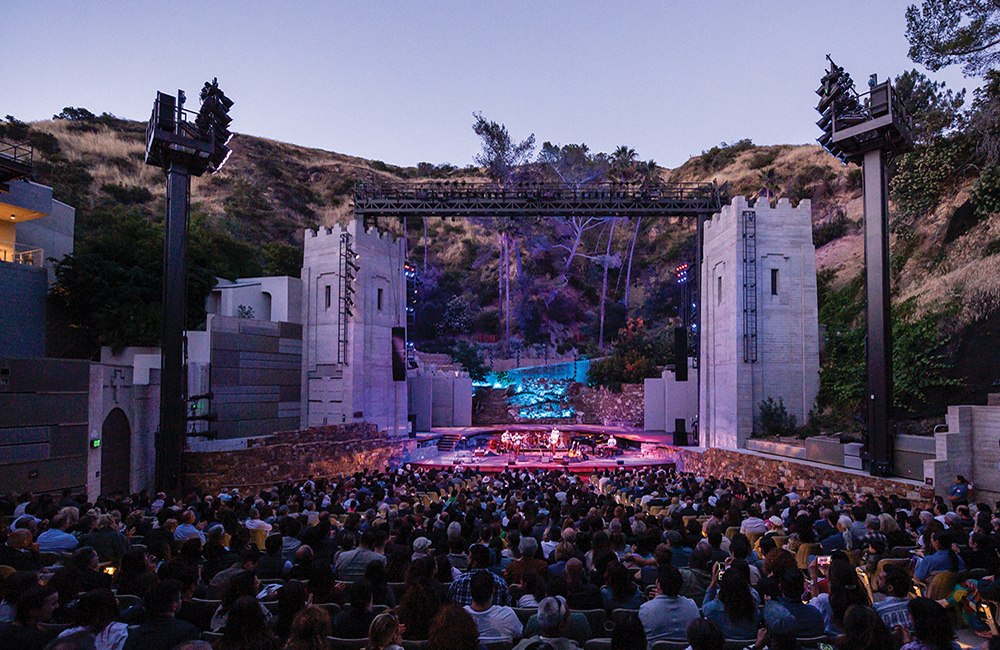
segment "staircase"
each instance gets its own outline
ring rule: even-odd
[[[461,439],[462,435],[458,433],[447,433],[438,439],[437,446],[440,453],[449,453],[453,451],[457,442]]]

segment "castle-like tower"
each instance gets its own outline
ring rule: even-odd
[[[302,364],[302,427],[360,421],[372,423],[391,434],[401,435],[407,432],[407,395],[404,369],[398,368],[394,379],[393,358],[397,354],[397,367],[403,359],[405,342],[406,303],[404,267],[405,242],[373,229],[365,231],[360,220],[354,220],[345,228],[338,226],[305,232],[302,275],[304,333]]]
[[[787,199],[781,199],[773,210],[763,198],[752,205],[743,197],[737,197],[705,224],[701,286],[702,329],[701,337],[699,430],[701,446],[742,449],[753,430],[760,403],[769,398],[781,402],[800,424],[805,424],[819,390],[819,341],[815,249],[812,242],[811,201],[803,200],[794,209]]]

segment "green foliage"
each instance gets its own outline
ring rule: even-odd
[[[914,69],[895,77],[893,88],[894,92],[906,106],[907,112],[913,121],[913,135],[915,142],[925,144],[940,136],[949,134],[962,125],[962,116],[961,109],[964,104],[965,90],[955,92],[947,88],[945,82],[936,82]]]
[[[481,381],[485,379],[489,371],[477,348],[464,341],[458,341],[452,349],[451,353],[453,361],[462,365],[469,373],[471,378],[476,381]]]
[[[6,123],[0,123],[0,138],[10,142],[19,143],[28,140],[31,129],[27,123],[23,122],[8,114],[5,118]]]
[[[104,183],[101,188],[103,192],[116,202],[126,206],[147,203],[153,199],[153,195],[151,191],[144,187],[140,186],[128,186],[117,184]]]
[[[94,120],[98,117],[86,108],[78,107],[65,107],[62,112],[53,116],[53,119],[62,119],[74,121],[89,121]]]
[[[994,164],[983,169],[971,192],[970,197],[975,207],[976,213],[982,216],[1000,213],[1000,165]]]
[[[845,185],[848,190],[853,191],[861,189],[863,184],[863,170],[859,167],[855,167],[848,170]]]
[[[995,2],[980,0],[924,0],[920,8],[912,4],[906,11],[907,30],[906,36],[910,44],[909,55],[911,59],[926,66],[931,72],[953,64],[962,64],[965,76],[979,75],[995,67],[1000,61],[1000,9]]]
[[[776,403],[770,396],[757,404],[758,412],[753,433],[754,437],[790,436],[795,434],[797,425],[795,416],[788,413],[781,397]]]
[[[839,291],[833,291],[824,286],[821,292],[820,322],[825,328],[825,348],[820,370],[820,389],[817,401],[819,406],[840,419],[856,419],[865,411],[866,373],[863,276],[859,276]],[[912,412],[922,405],[928,389],[958,385],[956,381],[945,376],[950,367],[940,352],[945,342],[940,327],[943,313],[930,313],[916,318],[914,301],[908,301],[892,307],[894,406]],[[829,278],[824,278],[821,284],[826,284]]]
[[[92,184],[94,180],[88,170],[88,166],[80,160],[72,161],[59,157],[53,159],[36,162],[34,168],[36,180],[53,188],[53,198],[75,207],[79,211],[85,211],[90,202]]]
[[[707,172],[719,171],[727,166],[735,160],[739,153],[753,148],[754,146],[750,139],[742,139],[731,145],[724,142],[707,150],[702,152],[699,161],[703,169]]]
[[[262,272],[264,276],[281,276],[300,277],[303,263],[303,251],[301,246],[294,246],[278,242],[269,242],[263,245],[263,265]]]
[[[32,130],[29,135],[29,142],[35,151],[49,156],[58,154],[60,150],[60,146],[57,138],[52,134],[44,132]]]
[[[451,297],[446,304],[443,316],[441,320],[437,325],[439,335],[456,334],[462,334],[468,332],[471,326],[474,315],[468,302],[462,297],[457,295]]]
[[[480,153],[476,155],[475,160],[478,165],[485,167],[490,178],[501,184],[510,182],[531,159],[535,144],[534,133],[518,144],[512,139],[505,125],[487,120],[479,113],[474,113],[475,121],[473,128],[476,135],[480,137],[482,149]]]
[[[633,384],[641,383],[643,379],[659,376],[658,366],[668,362],[669,347],[662,341],[657,341],[648,335],[644,321],[640,319],[629,319],[626,325],[619,332],[606,357],[591,363],[588,373],[588,384],[593,385]]]
[[[973,153],[973,148],[965,137],[958,136],[936,139],[931,144],[919,145],[901,158],[895,176],[890,183],[890,190],[903,225],[908,225],[915,219],[928,215],[938,204],[945,191],[957,181]]]
[[[818,248],[836,239],[843,237],[850,231],[851,223],[841,211],[834,218],[826,222],[813,227],[813,245]]]
[[[776,152],[770,151],[759,151],[754,153],[747,162],[747,166],[751,169],[756,170],[762,169],[773,164],[777,156]]]

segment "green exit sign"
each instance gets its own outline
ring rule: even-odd
[[[101,439],[97,438],[99,439],[94,439],[90,440],[90,448],[93,449],[97,449],[101,447],[101,443],[102,443]]]

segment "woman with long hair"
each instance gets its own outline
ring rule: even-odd
[[[237,599],[228,610],[225,626],[221,629],[222,637],[215,646],[216,650],[277,650],[279,644],[274,636],[268,628],[264,614],[259,604],[254,597],[244,596]]]
[[[867,592],[860,583],[857,573],[848,560],[837,557],[832,560],[829,566],[828,575],[829,593],[823,593],[816,595],[809,603],[823,614],[827,635],[834,636],[841,634],[843,630],[844,615],[851,606],[861,606],[866,607],[871,605]]]
[[[396,615],[392,613],[386,612],[375,617],[371,624],[369,632],[369,643],[366,650],[402,650],[401,646],[402,640],[402,630]]]
[[[282,650],[326,650],[327,637],[331,635],[332,624],[331,619],[326,610],[317,606],[311,605],[302,609],[295,616],[291,624],[289,637]]]
[[[299,581],[290,581],[279,589],[277,593],[277,617],[274,627],[274,631],[277,637],[282,639],[288,637],[295,618],[308,601],[307,588]],[[313,602],[316,602],[314,597]]]
[[[413,578],[407,583],[407,588],[396,611],[399,621],[404,627],[404,637],[408,640],[425,640],[429,638],[431,622],[440,608],[441,604],[436,591],[430,579],[422,576]]]
[[[643,625],[636,612],[622,618],[611,633],[611,650],[646,650],[648,647],[648,643]]]
[[[372,584],[373,604],[377,606],[383,605],[390,609],[394,608],[396,604],[394,593],[388,585],[388,576],[386,566],[383,562],[377,561],[370,562],[365,570],[364,577]]]
[[[457,604],[451,604],[442,608],[434,618],[431,624],[427,650],[479,650],[479,632],[475,622],[471,615]]]
[[[122,558],[120,568],[115,574],[114,579],[118,595],[133,595],[144,598],[150,587],[156,582],[155,563],[154,558],[142,549],[128,551]]]
[[[846,650],[884,650],[894,648],[898,642],[893,639],[891,632],[879,614],[869,607],[853,605],[848,608],[843,620],[843,626],[844,634],[836,640],[837,647]]]
[[[230,610],[239,598],[250,597],[256,602],[256,595],[259,590],[259,581],[251,571],[243,571],[233,576],[227,584],[220,603],[210,622],[210,631],[219,632],[227,623]],[[271,619],[271,614],[262,604],[258,603],[258,607],[261,611],[262,616],[267,620]]]
[[[907,607],[913,621],[914,631],[913,638],[904,645],[901,650],[960,650],[954,630],[946,609],[936,602],[928,598],[920,597],[912,599],[907,603]]]
[[[760,616],[749,582],[749,567],[743,561],[734,561],[725,571],[721,571],[718,563],[713,571],[713,577],[706,594],[702,609],[704,617],[718,626],[726,638],[741,639],[754,639],[757,633]]]
[[[610,612],[616,609],[637,609],[645,600],[632,578],[627,568],[621,563],[617,561],[612,561],[608,565],[605,575],[605,585],[601,590],[604,608]]]

